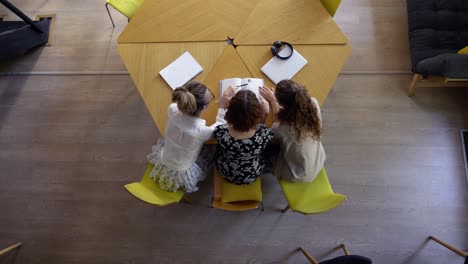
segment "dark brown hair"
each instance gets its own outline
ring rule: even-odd
[[[248,90],[242,90],[237,92],[233,98],[229,102],[228,109],[225,115],[225,120],[237,130],[244,132],[248,131],[253,128],[261,122],[264,115],[264,111],[263,107],[253,92]]]
[[[186,114],[193,116],[197,116],[203,109],[203,107],[209,103],[209,101],[206,97],[206,92],[208,89],[205,85],[198,82],[192,81],[181,87],[176,88],[172,94],[172,102],[176,103],[180,111]]]
[[[304,137],[309,136],[316,140],[320,140],[323,131],[321,125],[318,114],[318,110],[312,101],[305,87],[291,80],[283,80],[276,85],[275,94],[278,103],[281,107],[277,115],[277,119],[282,123],[284,122],[294,129],[298,141],[301,141]]]

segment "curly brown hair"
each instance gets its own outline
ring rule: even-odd
[[[276,85],[275,94],[278,103],[281,107],[277,115],[277,119],[282,123],[284,122],[293,128],[298,141],[302,141],[305,137],[310,136],[315,140],[320,140],[323,132],[318,114],[318,109],[312,102],[310,97],[305,87],[291,80],[283,80]]]
[[[239,131],[246,132],[253,128],[261,122],[264,115],[264,111],[263,107],[260,102],[256,96],[252,91],[246,90],[242,90],[237,92],[233,98],[229,102],[227,111],[225,115],[225,120],[235,129]]]

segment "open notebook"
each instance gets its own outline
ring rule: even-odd
[[[260,100],[259,87],[264,85],[264,81],[263,79],[255,78],[228,78],[230,79],[225,79],[220,81],[220,93],[219,98],[221,98],[223,93],[227,89],[231,86],[235,86],[237,87],[236,92],[242,90],[248,90],[252,91]]]
[[[290,79],[305,66],[309,62],[305,58],[294,49],[293,54],[289,59],[283,60],[277,57],[274,57],[267,62],[261,69],[264,74],[276,84],[280,82],[281,80]],[[278,53],[282,56],[286,56],[291,50],[284,48]]]
[[[161,76],[168,84],[173,90],[177,88],[182,86],[194,78],[204,70],[200,65],[191,55],[188,51],[187,51],[166,67],[159,72]]]

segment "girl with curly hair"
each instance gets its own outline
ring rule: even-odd
[[[316,99],[310,96],[305,88],[301,85],[291,80],[283,80],[277,84],[274,90],[267,87],[260,87],[260,94],[270,103],[273,112],[277,116],[272,128],[275,135],[280,141],[280,152],[273,166],[273,174],[285,180],[296,182],[312,182],[323,167],[326,157],[324,149],[321,142],[322,130],[320,107]]]

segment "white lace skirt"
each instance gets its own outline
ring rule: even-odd
[[[205,179],[209,169],[213,164],[214,151],[213,146],[205,146],[203,147],[197,160],[189,169],[179,171],[171,169],[164,165],[161,158],[161,153],[164,146],[164,139],[159,139],[156,145],[152,146],[152,153],[147,156],[150,163],[155,164],[151,172],[150,176],[154,181],[160,185],[161,189],[174,192],[181,188],[183,188],[186,193],[194,192],[198,190],[197,184]]]

